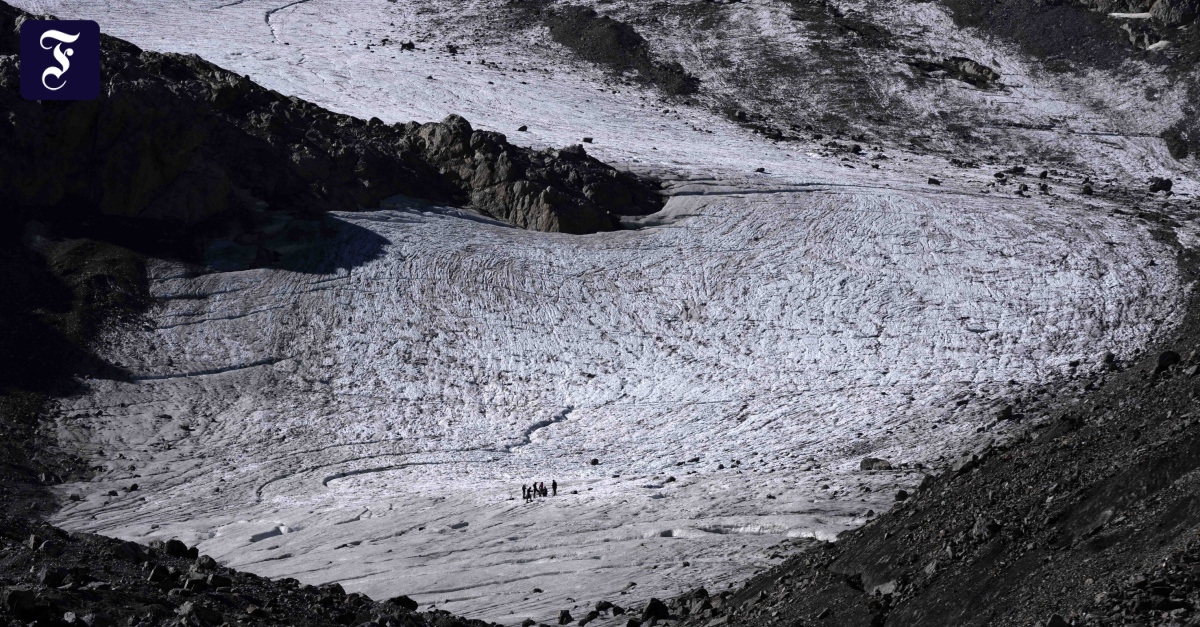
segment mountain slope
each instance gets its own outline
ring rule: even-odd
[[[664,93],[659,82],[591,65],[544,24],[562,3],[190,2],[172,4],[88,1],[54,7],[72,16],[90,17],[149,49],[200,53],[278,91],[365,119],[386,135],[411,132],[388,124],[459,113],[534,150],[585,141],[590,153],[664,181],[664,210],[621,220],[630,229],[578,237],[513,229],[430,199],[386,198],[377,212],[341,213],[283,228],[265,216],[254,237],[206,239],[191,263],[151,258],[147,264],[150,305],[141,324],[108,334],[97,352],[127,376],[86,381],[83,393],[55,404],[54,438],[98,469],[95,480],[57,487],[66,504],[54,519],[68,528],[148,540],[179,536],[229,565],[312,583],[334,581],[381,599],[401,591],[429,604],[508,623],[586,612],[600,598],[635,604],[696,585],[733,585],[780,558],[791,538],[833,538],[892,506],[895,493],[992,438],[1011,448],[1026,429],[1005,406],[1032,420],[1058,410],[1047,390],[1084,385],[1106,372],[1105,353],[1130,362],[1183,321],[1190,274],[1174,260],[1196,242],[1193,162],[1174,158],[1158,134],[1177,120],[1186,85],[1144,92],[1169,72],[1148,62],[1126,76],[1103,67],[1056,75],[1014,45],[958,25],[938,4],[663,3],[604,3],[593,8],[639,32],[637,71],[679,67],[696,81],[692,94]],[[560,495],[528,504],[518,501],[521,483],[556,479]],[[1172,181],[1173,194],[1148,190],[1150,175]],[[863,471],[867,457],[887,459],[892,470]],[[258,245],[280,256],[256,265]]]

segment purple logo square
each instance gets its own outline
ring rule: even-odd
[[[100,27],[95,21],[26,20],[21,26],[21,44],[20,67],[22,97],[28,100],[89,100],[97,98],[100,92]]]

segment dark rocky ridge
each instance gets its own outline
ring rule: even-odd
[[[634,72],[640,81],[657,86],[669,95],[685,95],[697,92],[699,81],[687,73],[677,62],[663,63],[655,60],[644,37],[630,25],[608,16],[600,16],[592,8],[568,5],[544,12],[544,20],[554,41],[566,47],[587,61],[602,65],[617,73]]]
[[[654,213],[662,204],[653,184],[593,160],[579,147],[540,153],[510,145],[500,133],[473,130],[467,121],[454,115],[440,123],[391,125],[344,116],[269,90],[196,57],[148,52],[109,36],[103,41],[102,97],[84,102],[27,102],[19,97],[18,25],[27,16],[0,2],[0,195],[30,214],[72,214],[144,219],[187,227],[235,219],[266,203],[271,209],[307,213],[375,207],[385,197],[400,194],[463,205],[523,228],[581,234],[620,229],[617,216]]]
[[[306,626],[329,625],[370,625],[380,627],[490,627],[487,622],[457,618],[444,611],[418,612],[418,605],[405,596],[378,602],[357,593],[348,594],[336,583],[316,587],[288,579],[273,580],[220,567],[216,562],[175,540],[146,546],[90,534],[68,533],[48,525],[6,516],[0,519],[0,623],[7,625],[42,625],[88,627],[171,625],[273,624]]]

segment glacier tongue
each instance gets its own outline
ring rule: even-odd
[[[813,186],[807,191],[675,196],[665,212],[678,215],[665,226],[585,237],[534,233],[473,220],[400,199],[381,212],[337,215],[343,233],[308,267],[192,275],[169,263],[155,267],[153,328],[114,339],[107,356],[133,373],[134,382],[90,381],[90,393],[65,404],[60,436],[88,450],[103,449],[109,468],[58,516],[63,525],[133,538],[177,536],[230,565],[316,583],[333,580],[377,598],[403,593],[453,611],[510,622],[619,594],[633,580],[637,596],[676,593],[680,586],[736,582],[767,561],[770,547],[787,536],[831,538],[888,507],[896,488],[920,480],[912,470],[863,474],[857,464],[867,454],[900,463],[934,464],[968,443],[995,410],[986,402],[1056,377],[1071,358],[1097,363],[1105,350],[1126,354],[1144,343],[1179,294],[1172,264],[1149,265],[1159,246],[1113,219],[1074,210],[1040,211],[1034,202],[999,209],[984,199]],[[519,500],[522,483],[558,480],[559,496],[527,504]],[[102,495],[132,482],[141,489],[117,499]],[[85,431],[73,417],[98,412]],[[364,255],[376,237],[386,240],[381,250]],[[981,399],[955,410],[957,398]]]
[[[995,405],[1066,374],[1072,359],[1091,367],[1108,351],[1127,357],[1179,318],[1182,286],[1167,246],[1096,198],[983,194],[990,170],[944,171],[945,161],[897,152],[877,169],[849,168],[812,146],[772,143],[699,108],[665,106],[641,88],[598,89],[598,73],[553,60],[554,51],[523,42],[476,51],[492,63],[467,66],[462,56],[364,48],[391,20],[454,19],[411,3],[262,1],[157,3],[144,0],[25,1],[16,4],[99,21],[106,30],[152,49],[200,54],[272,88],[345,112],[392,122],[458,114],[527,146],[566,145],[590,136],[595,156],[670,178],[672,200],[641,229],[583,237],[519,231],[443,208],[397,199],[378,212],[336,215],[334,242],[296,268],[203,273],[162,261],[152,267],[157,305],[145,326],[112,338],[104,355],[133,374],[131,382],[89,380],[87,394],[63,401],[58,436],[106,468],[93,481],[61,488],[85,496],[57,514],[59,525],[135,539],[178,537],[231,566],[312,583],[332,581],[381,599],[398,593],[458,613],[510,623],[606,598],[623,605],[702,584],[714,589],[737,582],[771,560],[773,546],[790,537],[830,538],[890,506],[895,490],[920,481],[913,464],[933,465],[1008,428],[993,424]],[[558,480],[559,496],[523,504],[522,483]],[[868,454],[910,467],[866,474],[857,465]],[[1069,105],[1036,93],[1031,105],[1061,116]],[[460,15],[479,16],[492,2],[453,3]],[[1120,151],[1081,142],[1081,149],[1120,162]],[[1129,151],[1154,156],[1149,144],[1121,137]],[[133,483],[140,489],[114,498],[103,495]]]

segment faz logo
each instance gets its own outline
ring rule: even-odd
[[[21,54],[20,58],[21,94],[26,100],[89,100],[100,96],[100,29],[95,21],[26,20],[21,26]]]

